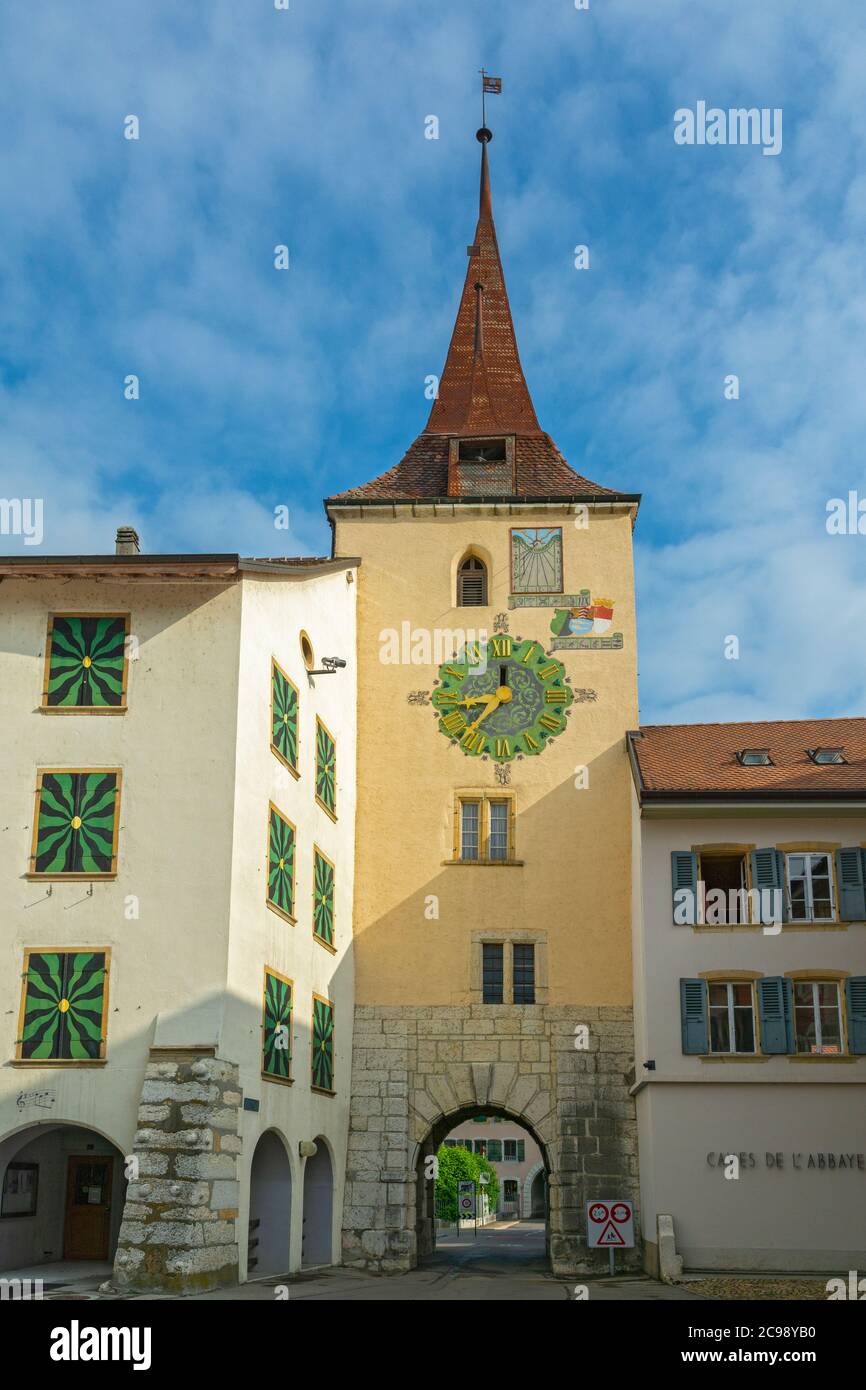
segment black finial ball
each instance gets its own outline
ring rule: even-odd
[[[493,133],[488,127],[481,127],[476,133],[476,139],[482,143],[489,143],[493,138]]]

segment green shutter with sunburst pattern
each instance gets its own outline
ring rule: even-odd
[[[335,741],[326,727],[317,716],[316,751],[316,799],[332,818],[336,820],[336,748]]]
[[[49,622],[46,690],[44,698],[45,707],[61,709],[101,709],[119,708],[125,706],[125,674],[126,656],[125,643],[128,621],[125,615],[55,615]]]
[[[266,967],[263,1009],[262,1036],[262,1074],[268,1078],[286,1081],[290,1079],[293,996],[292,982]]]
[[[269,813],[267,902],[272,908],[289,920],[294,921],[295,872],[295,827],[271,803]]]
[[[297,689],[276,661],[272,659],[271,746],[276,755],[294,771],[298,771],[298,722],[299,702]]]
[[[119,773],[115,771],[44,771],[41,776],[37,797],[36,827],[31,867],[32,873],[53,875],[72,874],[93,876],[113,874],[116,870],[117,817],[119,806]]]
[[[315,1089],[332,1092],[334,1087],[334,1008],[331,1002],[313,994],[312,1050],[312,1085]]]
[[[316,937],[329,947],[333,947],[334,937],[334,913],[335,875],[334,864],[315,846],[314,860],[313,932]]]
[[[93,1061],[101,1059],[105,1011],[106,952],[75,952],[59,953],[29,952],[25,974],[23,1024],[18,1056],[23,1060]]]

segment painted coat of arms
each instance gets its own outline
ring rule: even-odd
[[[614,599],[599,596],[593,601],[588,590],[583,590],[579,595],[570,597],[578,599],[570,607],[556,608],[551,624],[551,631],[555,637],[551,648],[602,649],[622,648],[622,633],[610,633],[614,616]]]

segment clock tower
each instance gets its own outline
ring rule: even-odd
[[[586,1250],[586,1201],[637,1196],[630,946],[633,832],[626,731],[638,726],[632,536],[639,498],[589,480],[571,468],[538,421],[520,361],[494,225],[488,159],[489,130],[482,128],[479,213],[451,342],[427,424],[400,462],[373,480],[326,500],[337,555],[359,556],[357,829],[354,940],[356,1011],[343,1251],[345,1263],[392,1273],[412,1267],[435,1242],[434,1154],[445,1135],[464,1119],[485,1115],[519,1120],[539,1143],[546,1172],[548,1249],[553,1272],[567,1275],[596,1268],[607,1256]]]

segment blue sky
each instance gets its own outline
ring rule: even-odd
[[[199,3],[43,0],[37,6],[6,6],[0,21],[0,218],[0,494],[44,497],[46,553],[110,550],[117,523],[137,524],[146,549],[321,554],[329,544],[320,498],[390,468],[424,424],[424,377],[441,370],[466,264],[477,199],[478,68],[503,76],[503,96],[489,99],[494,210],[524,366],[540,419],[578,472],[645,497],[636,531],[642,720],[716,720],[863,713],[866,694],[864,536],[827,535],[826,501],[866,487],[864,475],[866,304],[866,32],[860,0],[652,0],[591,0],[588,12],[568,0],[442,0],[435,5],[308,0]],[[673,139],[675,109],[707,105],[783,108],[783,152],[767,158],[757,146],[678,146]],[[273,529],[274,507],[289,505],[292,533]],[[574,270],[573,247],[590,246],[591,270]],[[291,270],[274,271],[273,248],[289,246]],[[140,400],[124,400],[124,377],[140,376]],[[126,115],[140,117],[140,140],[122,138]],[[740,376],[740,400],[724,399],[727,374]],[[727,635],[739,637],[740,660],[724,659]],[[424,139],[426,116],[439,117],[439,140]],[[22,550],[19,539],[1,536],[2,550]]]

